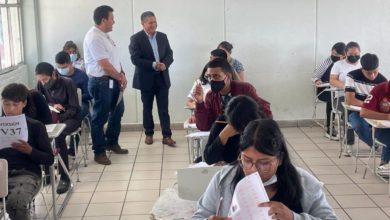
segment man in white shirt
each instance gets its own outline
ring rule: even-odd
[[[118,142],[121,126],[121,120],[124,110],[124,104],[120,94],[126,87],[127,81],[119,59],[119,53],[114,42],[107,33],[112,31],[114,22],[113,9],[109,6],[104,5],[96,8],[93,16],[95,24],[87,33],[84,40],[84,54],[86,71],[89,77],[88,89],[93,99],[93,106],[91,126],[91,133],[94,153],[95,155],[94,160],[98,163],[104,165],[110,165],[111,161],[106,154],[106,150],[110,150],[118,154],[128,154],[128,150],[120,148]],[[108,126],[104,133],[104,125],[108,120]]]
[[[330,86],[338,88],[342,90],[342,92],[337,92],[335,96],[339,98],[337,109],[343,113],[344,112],[343,108],[341,104],[345,99],[344,94],[344,90],[346,78],[347,74],[352,71],[361,68],[360,59],[360,47],[358,43],[354,42],[349,42],[346,47],[346,54],[347,58],[339,61],[334,64],[331,71],[330,82]],[[354,133],[352,129],[347,129],[347,143],[346,148],[344,151],[344,156],[350,156],[353,143],[354,145]],[[342,113],[342,118],[346,118],[345,117]]]

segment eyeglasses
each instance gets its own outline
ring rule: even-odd
[[[205,74],[204,78],[208,80],[209,81],[213,80],[216,81],[221,81],[225,79],[226,77],[225,73],[219,73],[217,74]]]
[[[258,171],[261,172],[269,172],[274,164],[275,161],[279,159],[276,157],[268,161],[257,161],[253,162],[253,161],[240,155],[238,159],[240,165],[243,169],[247,170],[251,170],[254,165]]]

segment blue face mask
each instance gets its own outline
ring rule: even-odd
[[[70,56],[71,62],[75,62],[76,61],[78,57],[77,54],[73,53],[75,54],[70,54]]]
[[[64,76],[68,74],[69,72],[69,67],[64,67],[66,68],[57,68],[57,70],[59,73],[59,74]]]

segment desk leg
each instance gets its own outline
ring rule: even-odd
[[[364,180],[366,175],[368,168],[369,170],[369,166],[371,159],[371,158],[374,154],[374,173],[376,172],[375,169],[375,128],[373,125],[372,130],[372,135],[373,145],[371,147],[370,153],[367,164],[366,165],[363,176],[363,178]]]
[[[54,165],[51,165],[49,168],[50,178],[51,182],[52,194],[52,205],[53,219],[56,220],[57,220],[56,203],[56,195],[55,186],[54,169]]]
[[[62,213],[68,202],[71,196],[73,189],[74,186],[73,183],[71,176],[66,167],[60,155],[58,155],[58,160],[63,169],[65,173],[69,178],[71,184],[69,189],[68,192],[67,192],[63,202],[58,212],[58,216],[61,217]]]

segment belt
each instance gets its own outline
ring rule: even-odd
[[[93,76],[89,78],[97,79],[95,80],[107,81],[111,79],[113,79],[113,78],[107,75],[103,75],[105,76],[97,77],[93,77]]]

